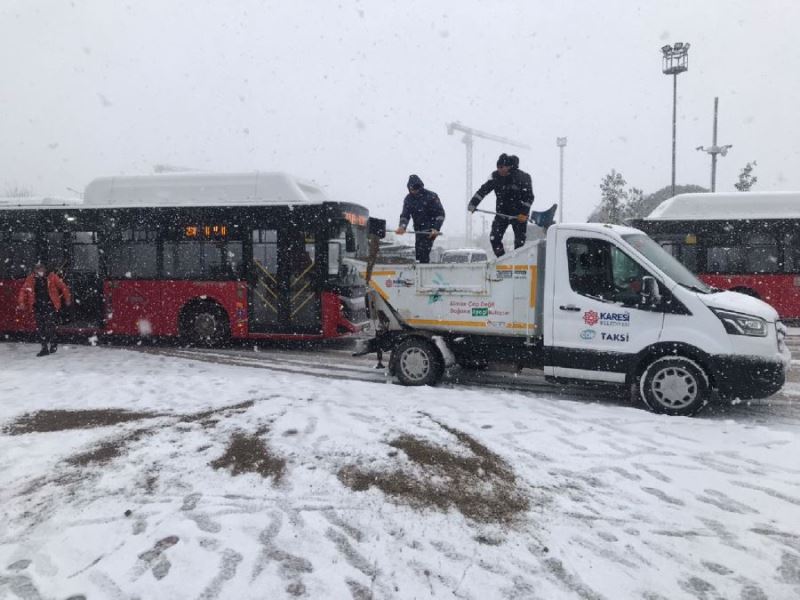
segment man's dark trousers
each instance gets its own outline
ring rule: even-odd
[[[416,235],[415,245],[416,261],[420,263],[430,263],[430,255],[434,240],[427,235]]]
[[[49,349],[54,344],[56,335],[57,314],[53,308],[43,308],[35,311],[35,317],[38,337],[43,347]]]
[[[495,256],[499,257],[505,254],[503,243],[503,237],[510,224],[514,233],[514,249],[519,248],[525,244],[527,229],[527,222],[520,222],[514,218],[513,220],[503,217],[495,217],[492,224],[490,235],[490,240]]]

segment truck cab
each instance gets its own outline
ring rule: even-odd
[[[760,300],[706,286],[643,232],[622,226],[593,224],[568,224],[549,227],[546,239],[530,244],[489,263],[434,265],[414,265],[385,279],[376,265],[368,299],[376,335],[367,348],[393,351],[390,369],[402,383],[413,385],[436,383],[449,363],[468,364],[477,360],[509,362],[521,367],[542,368],[547,378],[567,383],[606,383],[633,386],[650,410],[675,415],[695,414],[715,396],[723,399],[767,397],[783,386],[791,358],[784,342],[786,331],[774,309]]]

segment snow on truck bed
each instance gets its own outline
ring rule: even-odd
[[[622,405],[599,404],[494,390],[423,388],[333,380],[152,355],[114,348],[62,347],[54,357],[34,358],[34,345],[0,343],[0,598],[262,598],[266,597],[371,598],[793,598],[800,594],[800,443],[796,431],[710,418],[667,418]]]

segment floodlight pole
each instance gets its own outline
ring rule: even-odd
[[[563,198],[564,176],[564,149],[567,144],[567,137],[557,137],[557,146],[559,147],[560,155],[559,178],[559,217],[558,222],[562,224],[563,220],[564,202]]]
[[[673,76],[673,102],[672,125],[672,153],[671,176],[671,196],[675,197],[676,177],[676,117],[677,95],[677,72]]]
[[[676,177],[676,119],[677,97],[677,75],[688,70],[688,51],[691,44],[678,42],[673,45],[666,45],[661,48],[663,56],[662,73],[673,76],[673,103],[672,126],[672,160],[671,183],[671,195],[675,197]]]

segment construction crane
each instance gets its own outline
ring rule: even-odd
[[[446,124],[448,135],[452,135],[456,131],[462,132],[465,136],[461,139],[466,148],[466,198],[468,203],[473,193],[473,145],[475,137],[501,143],[510,146],[526,149],[530,149],[530,146],[504,137],[484,132],[464,125],[457,121]],[[470,243],[472,236],[471,219],[471,215],[468,211],[466,214],[466,226],[465,233],[467,242]]]

